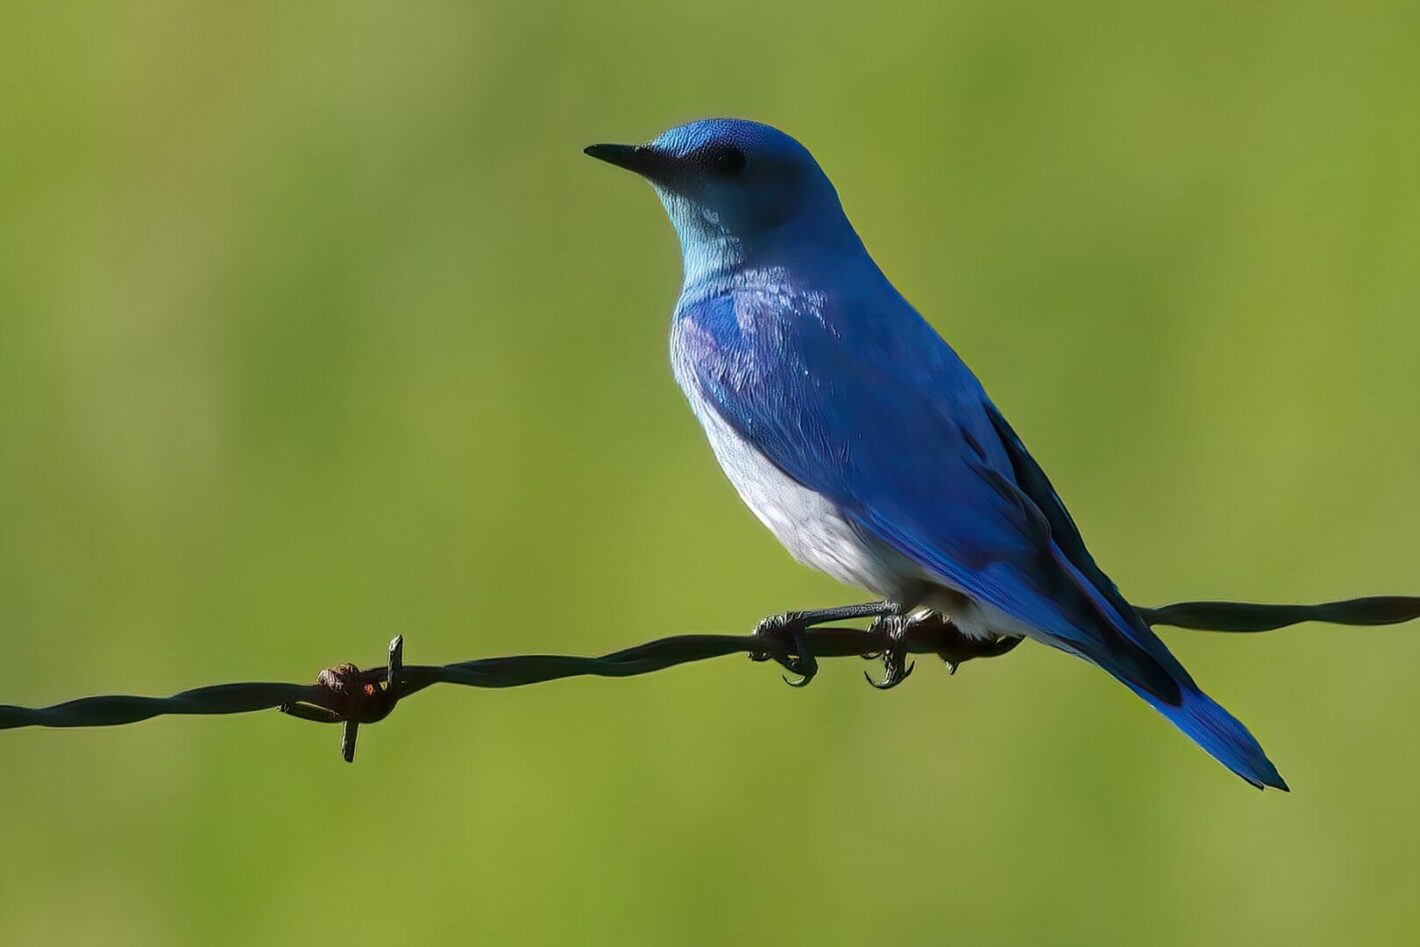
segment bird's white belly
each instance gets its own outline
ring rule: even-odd
[[[844,583],[861,586],[879,595],[900,601],[899,593],[921,575],[921,571],[902,556],[855,529],[830,500],[796,482],[737,433],[716,411],[692,393],[692,402],[719,463],[745,504],[799,562],[824,572]]]

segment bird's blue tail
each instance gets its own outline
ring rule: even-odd
[[[1079,648],[1075,651],[1116,677],[1227,768],[1257,788],[1271,787],[1288,792],[1288,787],[1256,739],[1241,722],[1201,691],[1181,664],[1109,583],[1104,590],[1092,583],[1062,554],[1059,560],[1098,613],[1116,631],[1118,638],[1096,636],[1090,649]],[[1075,632],[1075,641],[1089,640],[1089,636]],[[1102,584],[1108,582],[1100,572]]]
[[[1233,772],[1259,789],[1269,787],[1285,791],[1289,788],[1258,742],[1243,724],[1222,707],[1195,687],[1185,685],[1181,689],[1182,701],[1177,705],[1170,705],[1144,690],[1130,684],[1132,689],[1207,752]]]

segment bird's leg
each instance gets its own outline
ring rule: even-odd
[[[884,669],[884,678],[877,682],[865,671],[864,676],[872,686],[880,690],[892,689],[911,675],[916,662],[908,662],[906,655],[905,637],[911,628],[933,619],[928,613],[904,614],[886,614],[879,617],[869,626],[869,633],[883,635],[886,642],[881,652],[868,657],[881,657]]]
[[[779,646],[772,650],[750,652],[750,659],[757,661],[775,660],[792,673],[801,677],[797,682],[786,677],[785,682],[796,687],[806,686],[814,677],[818,669],[817,661],[808,647],[804,632],[813,627],[833,622],[869,618],[880,619],[884,616],[896,614],[900,609],[895,603],[883,601],[802,611],[791,611],[768,617],[759,622],[753,636],[775,642]]]

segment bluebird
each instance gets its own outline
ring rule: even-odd
[[[1084,659],[1120,681],[1235,774],[1257,787],[1288,787],[1246,727],[1206,695],[1097,565],[1054,487],[968,367],[879,270],[844,213],[836,190],[805,146],[772,126],[744,120],[710,119],[671,128],[646,145],[590,145],[585,153],[637,173],[652,185],[674,226],[683,256],[683,288],[672,317],[671,354],[674,373],[718,461],[743,501],[798,561],[885,598],[903,613],[946,616],[967,638],[985,643],[1031,639]]]

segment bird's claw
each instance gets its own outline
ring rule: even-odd
[[[883,661],[884,675],[881,681],[876,681],[865,670],[864,675],[869,684],[878,690],[890,690],[909,678],[915,667],[915,662],[908,661],[906,656],[905,635],[915,620],[910,616],[888,615],[875,620],[868,631],[884,634],[887,640],[886,646],[877,656]]]
[[[783,675],[784,682],[793,687],[804,687],[812,681],[818,672],[818,663],[808,646],[806,637],[807,625],[799,613],[790,612],[762,619],[753,633],[755,637],[777,642],[778,647],[772,650],[750,652],[749,657],[755,661],[775,660],[792,674],[800,676],[797,681]]]

